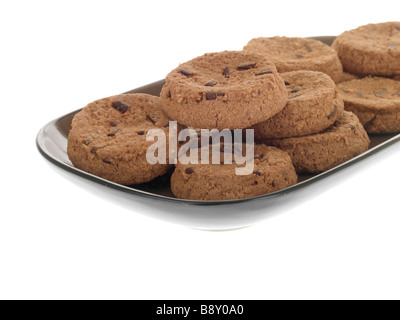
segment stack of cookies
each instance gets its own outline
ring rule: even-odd
[[[378,36],[383,34],[390,39],[389,52],[395,59],[399,57],[394,39],[400,34],[400,24],[391,23],[362,27],[339,36],[332,47],[311,39],[279,37],[253,39],[240,51],[228,51],[206,54],[182,64],[167,75],[165,84],[159,98],[143,94],[126,94],[98,100],[85,107],[73,120],[68,142],[68,155],[76,167],[111,181],[126,185],[148,182],[175,167],[171,180],[171,189],[176,197],[195,200],[222,200],[254,197],[289,187],[297,182],[297,174],[305,172],[316,173],[328,170],[368,150],[370,141],[364,125],[369,132],[391,132],[400,131],[399,111],[400,87],[394,79],[371,77],[359,80],[360,75],[369,74],[393,77],[400,74],[400,60],[392,60],[375,55],[389,53],[380,47],[384,41]],[[155,140],[148,138],[153,129],[159,129],[166,138],[164,148],[168,150],[173,140],[170,129],[171,120],[178,122],[178,128],[228,130],[254,132],[255,140],[250,149],[247,139],[233,145],[213,141],[210,146],[198,145],[198,151],[207,148],[207,161],[198,158],[191,162],[168,158],[173,153],[167,152],[166,163],[151,163],[146,155]],[[371,50],[369,58],[365,57],[368,50],[362,40],[368,41],[369,32],[382,50]],[[244,174],[236,174],[243,165],[243,150],[252,150],[245,158],[252,163],[251,171]],[[366,61],[373,61],[373,54],[378,64],[369,69],[364,65]],[[211,156],[216,143],[220,153],[217,161]]]
[[[387,22],[376,24],[369,24],[344,33],[337,37],[332,46],[336,50],[346,72],[338,86],[340,94],[345,103],[345,109],[356,114],[368,133],[376,133],[383,134],[400,132],[400,22]]]

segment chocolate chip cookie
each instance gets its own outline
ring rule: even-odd
[[[370,75],[391,76],[400,75],[400,22],[385,22],[387,23],[371,24],[365,25],[343,33],[336,38],[332,45],[337,52],[343,65],[344,70],[351,73],[359,75]]]
[[[343,117],[336,122],[333,126],[318,134],[301,137],[279,139],[263,140],[267,144],[272,145],[288,152],[298,173],[304,172],[317,173],[325,171],[343,163],[368,150],[370,142],[368,135],[357,117],[353,113],[345,111]]]
[[[288,95],[288,101],[285,108],[273,117],[252,127],[257,139],[270,138],[283,138],[301,136],[317,133],[329,127],[342,116],[344,108],[343,101],[338,95],[335,83],[329,76],[321,72],[311,71],[293,71],[280,74],[285,82]]]
[[[280,73],[284,72],[300,70],[307,70],[324,72],[330,76],[334,82],[338,82],[342,73],[342,66],[335,50],[318,40],[294,37],[275,37],[269,38],[261,37],[250,40],[244,48],[245,51],[259,53],[267,57],[273,62]]]
[[[266,120],[282,110],[286,103],[287,95],[284,83],[273,64],[267,59],[260,55],[248,52],[234,51],[226,51],[206,54],[182,64],[166,76],[166,83],[161,92],[162,105],[165,112],[169,117],[184,125],[197,128],[209,129],[216,128],[220,130],[225,129],[237,129],[246,128],[256,123]]]
[[[344,101],[346,110],[351,111],[356,114],[368,133],[393,133],[400,132],[400,81],[379,77],[364,77],[366,78],[348,81],[338,84],[339,92]]]
[[[297,176],[289,155],[285,152],[273,147],[268,147],[264,145],[255,145],[254,150],[254,167],[252,172],[247,175],[236,175],[235,169],[245,165],[239,165],[235,163],[227,164],[222,162],[213,165],[210,159],[210,164],[184,164],[178,163],[171,179],[171,187],[172,191],[177,198],[196,200],[220,200],[239,199],[253,197],[269,193],[283,189],[297,183]],[[232,149],[223,149],[221,153],[221,159],[224,159],[226,152],[231,156]]]
[[[148,164],[146,157],[146,151],[153,142],[146,142],[146,135],[150,129],[162,128],[168,138],[168,129],[169,119],[161,109],[160,98],[144,94],[125,94],[102,99],[93,102],[88,105],[74,117],[68,139],[68,156],[75,167],[103,178],[120,184],[127,185],[148,182],[159,176],[165,174],[172,166],[168,164]]]

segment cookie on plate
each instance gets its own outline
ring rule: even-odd
[[[182,64],[166,76],[166,83],[161,92],[162,105],[165,112],[169,117],[184,125],[197,128],[209,129],[216,128],[220,130],[225,129],[237,129],[246,128],[256,123],[266,120],[282,110],[286,103],[287,95],[283,79],[279,75],[275,67],[269,60],[258,54],[238,51],[226,51],[206,54]]]
[[[329,46],[317,40],[294,37],[275,37],[269,38],[261,37],[250,40],[244,48],[245,51],[259,53],[269,58],[276,66],[280,73],[284,72],[300,70],[307,70],[324,72],[330,76],[334,82],[338,82],[342,74],[342,66],[336,52]]]
[[[146,159],[146,151],[153,142],[146,142],[146,134],[150,129],[161,128],[168,138],[168,130],[169,118],[162,112],[160,98],[144,94],[124,94],[98,100],[89,104],[73,118],[72,125],[68,139],[68,156],[75,167],[103,178],[124,185],[137,184],[150,181],[159,176],[164,174],[172,167],[168,164],[149,164]]]
[[[344,101],[346,110],[351,111],[357,115],[367,132],[372,133],[393,133],[400,132],[400,81],[379,77],[364,77],[366,78],[348,81],[338,84],[339,92]]]
[[[357,117],[353,113],[345,111],[343,117],[336,122],[333,126],[318,134],[300,137],[281,139],[273,139],[263,141],[267,144],[275,146],[289,153],[292,159],[294,165],[298,173],[304,172],[315,173],[323,172],[343,163],[368,150],[370,142],[368,135]]]
[[[284,78],[288,94],[288,101],[285,108],[273,117],[252,127],[254,131],[256,139],[271,138],[283,138],[301,136],[317,133],[329,127],[342,116],[344,108],[343,101],[338,95],[335,83],[329,76],[321,72],[303,70],[283,73],[280,75]]]
[[[264,145],[255,145],[254,150],[254,167],[251,173],[247,175],[236,175],[235,169],[244,165],[239,165],[235,163],[227,164],[223,162],[216,164],[212,164],[210,151],[210,164],[182,164],[179,161],[171,178],[171,187],[172,191],[177,198],[196,200],[222,200],[237,199],[253,197],[269,193],[283,189],[297,183],[297,176],[289,155],[285,152],[273,147],[268,147]],[[222,148],[221,159],[224,159],[226,152],[231,156],[232,148],[227,149]]]
[[[370,75],[391,76],[400,75],[400,22],[388,22],[384,23],[372,24],[365,25],[343,33],[336,38],[331,46],[337,51],[345,71],[355,74],[365,76]]]

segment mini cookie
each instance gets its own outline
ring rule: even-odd
[[[255,136],[257,139],[270,138],[283,138],[301,136],[317,133],[329,127],[342,116],[344,108],[343,101],[338,95],[335,84],[329,76],[321,72],[309,71],[291,71],[280,75],[284,78],[289,97],[285,108],[275,116],[267,120],[252,127],[255,131]]]
[[[298,173],[304,172],[317,173],[328,170],[368,150],[370,142],[368,135],[356,116],[353,113],[345,111],[343,117],[332,126],[326,130],[318,134],[303,137],[280,139],[265,140],[265,143],[275,146],[289,153],[292,159],[294,165]]]
[[[279,75],[274,65],[267,59],[260,55],[252,53],[231,51],[226,51],[218,53],[211,53],[198,57],[183,64],[168,74],[166,78],[166,83],[161,92],[161,96],[163,108],[168,116],[186,126],[208,129],[235,129],[246,128],[271,117],[283,109],[287,99],[286,89],[283,80]]]
[[[336,38],[332,45],[337,52],[343,65],[344,70],[351,73],[359,75],[374,75],[389,76],[400,75],[400,22],[385,22],[387,23],[371,24],[365,25],[343,33]]]
[[[391,133],[400,132],[400,81],[385,78],[375,77],[367,77],[362,79],[348,81],[338,84],[339,93],[344,101],[346,110],[351,111],[357,115],[367,132],[372,133]]]
[[[284,72],[300,70],[307,70],[324,72],[330,76],[334,82],[339,81],[342,73],[342,66],[335,50],[323,43],[317,40],[293,37],[292,38],[284,37],[279,37],[265,38],[261,37],[250,40],[248,44],[244,47],[244,51],[257,52],[269,58],[273,62],[280,73]]]
[[[160,98],[144,94],[125,94],[102,99],[93,102],[88,105],[74,117],[68,139],[68,156],[75,167],[114,182],[126,185],[148,182],[165,173],[172,167],[167,164],[149,164],[146,159],[146,151],[153,142],[146,142],[146,135],[149,130],[157,128],[162,128],[168,138],[168,130],[169,118],[162,112]]]
[[[236,175],[235,169],[244,166],[233,163],[229,164],[211,164],[191,164],[183,165],[179,161],[171,179],[171,187],[172,191],[177,198],[196,200],[222,200],[246,198],[253,197],[273,192],[290,186],[297,183],[297,176],[289,155],[285,152],[275,148],[262,145],[255,145],[254,152],[254,171],[248,175]],[[222,149],[221,158],[223,158],[225,153],[232,153],[231,149],[227,150]]]

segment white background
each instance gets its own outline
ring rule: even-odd
[[[335,35],[365,23],[400,20],[399,1],[348,1],[344,3],[319,1],[84,1],[39,1],[1,1],[0,8],[1,173],[0,254],[0,298],[46,298],[199,299],[362,298],[400,298],[400,216],[399,212],[400,150],[399,143],[337,176],[320,192],[289,210],[273,216],[254,226],[230,232],[200,231],[150,218],[139,208],[122,208],[80,186],[43,158],[35,148],[35,137],[41,126],[53,119],[85,105],[95,99],[119,93],[161,79],[180,63],[206,52],[240,49],[253,37],[280,35],[294,36]]]

